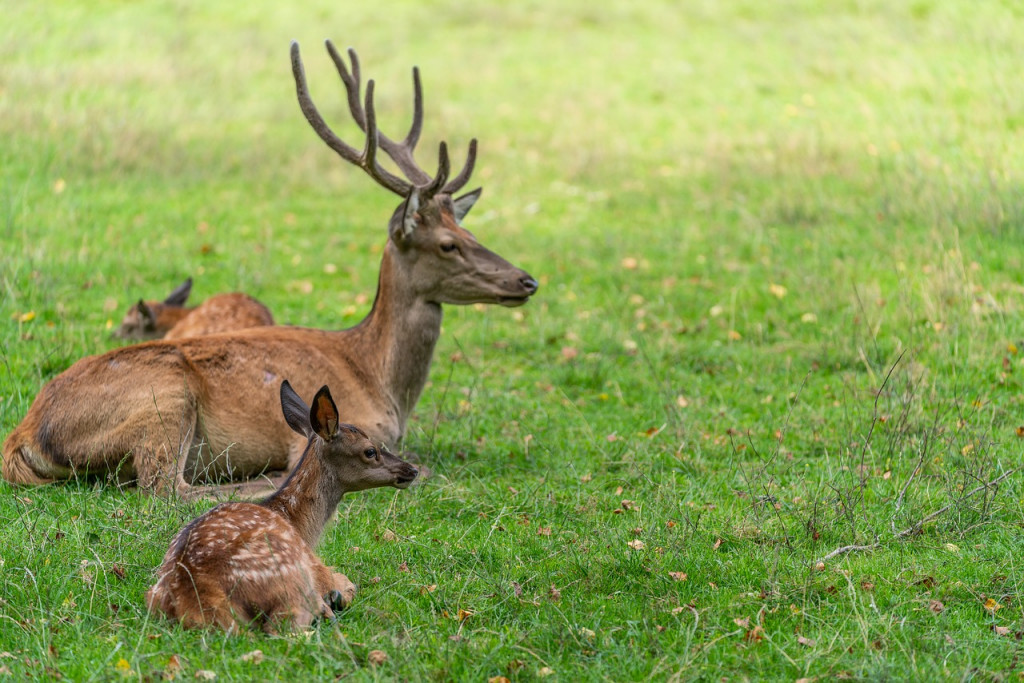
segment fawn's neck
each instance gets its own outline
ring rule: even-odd
[[[297,466],[282,486],[261,504],[279,513],[289,520],[310,547],[316,547],[326,525],[336,509],[345,491],[344,486],[332,469],[325,466],[315,446],[311,444],[306,450]]]

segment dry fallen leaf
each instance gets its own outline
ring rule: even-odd
[[[632,510],[636,508],[636,505],[634,501],[627,499],[621,500],[621,505],[622,509],[627,510]]]
[[[387,661],[388,657],[387,653],[381,650],[371,650],[367,656],[367,660],[371,665],[376,666],[381,665]]]
[[[537,535],[544,536],[551,536],[552,531],[550,527],[539,526],[537,531]]]
[[[548,596],[550,600],[556,602],[560,600],[561,596],[561,592],[552,584],[549,589]]]
[[[432,584],[430,585],[424,585],[420,587],[420,594],[425,595],[429,593],[433,593],[437,588],[437,584]]]
[[[864,591],[871,592],[874,588],[874,584],[869,581],[865,580],[861,582],[861,587]]]
[[[816,643],[815,640],[807,638],[803,636],[798,636],[797,642],[802,645],[809,647],[814,647]]]
[[[216,672],[209,670],[197,670],[194,675],[194,678],[200,680],[215,680],[217,676]]]
[[[407,562],[402,562],[398,567],[398,571],[401,572],[408,572],[409,570]]]
[[[502,676],[495,676],[488,679],[488,683],[511,683],[509,678]]]
[[[993,626],[993,629],[996,634],[1001,636],[1005,636],[1010,634],[1010,628],[1003,626]]]
[[[763,629],[760,625],[756,625],[744,634],[744,640],[748,642],[757,643],[761,642],[764,638],[764,633]]]
[[[750,622],[749,618],[743,617],[745,618],[734,618],[733,621],[738,627],[746,629],[749,628]]]
[[[638,551],[644,549],[645,545],[644,542],[638,539],[634,539],[636,540],[629,541],[627,545],[632,549]]]
[[[172,680],[183,669],[179,656],[174,653],[169,659],[164,669],[164,675],[165,679]]]
[[[714,542],[711,550],[716,551],[720,548],[722,544],[722,540],[721,538],[717,538],[715,542]]]
[[[929,609],[935,613],[941,613],[945,608],[944,604],[938,600],[931,600],[929,603]]]
[[[570,346],[566,346],[561,349],[561,353],[562,357],[566,360],[572,360],[578,357],[579,353],[578,349]]]
[[[554,669],[545,666],[537,670],[537,677],[546,677],[554,674]]]
[[[381,537],[383,541],[388,542],[392,542],[397,540],[397,536],[394,532],[389,529],[385,529]]]
[[[458,611],[458,621],[462,622],[466,621],[469,617],[473,616],[474,612],[470,610],[460,608]]]
[[[670,571],[669,576],[675,581],[680,582],[684,582],[687,578],[687,574],[683,572],[674,571]]]
[[[264,659],[264,655],[262,651],[257,649],[244,654],[240,658],[241,661],[246,663],[257,664],[261,663]]]
[[[994,613],[1003,607],[1002,605],[992,598],[988,598],[984,604],[984,609],[990,613]]]

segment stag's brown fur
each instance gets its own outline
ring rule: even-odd
[[[467,182],[475,157],[475,143],[463,171],[448,182],[447,152],[442,142],[438,174],[434,179],[412,165],[411,143],[396,144],[381,134],[379,144],[416,183],[406,183],[379,168],[368,147],[361,156],[340,144],[311,107],[297,47],[293,45],[293,66],[300,102],[311,124],[330,146],[404,199],[391,218],[381,264],[376,300],[368,316],[354,328],[335,332],[293,327],[261,327],[217,335],[149,342],[82,359],[43,387],[23,420],[3,443],[3,476],[13,483],[36,484],[88,473],[112,474],[160,493],[176,492],[192,495],[197,481],[251,478],[269,470],[282,470],[295,463],[303,445],[276,421],[252,419],[253,415],[273,415],[277,409],[276,385],[287,376],[299,392],[311,392],[324,381],[347,397],[346,413],[353,423],[360,424],[375,441],[391,446],[399,442],[425,384],[442,320],[442,304],[494,303],[505,306],[522,306],[537,290],[537,281],[482,245],[459,224],[479,196],[479,189],[456,198],[451,195]],[[357,108],[359,84],[348,81],[352,114],[371,140],[377,139],[370,94],[366,111]],[[421,116],[419,80],[416,76],[416,116]]]
[[[336,407],[326,386],[317,393],[311,412],[284,381],[281,388],[281,402],[291,427],[307,438],[306,450],[291,476],[275,494],[260,503],[223,503],[185,526],[174,539],[160,567],[156,584],[146,594],[147,605],[152,613],[161,613],[189,627],[212,625],[229,631],[255,622],[272,631],[284,623],[303,628],[318,616],[330,617],[333,610],[348,606],[356,592],[354,584],[344,575],[330,570],[313,552],[326,525],[344,493],[380,486],[407,487],[415,478],[418,470],[385,450],[375,448],[364,432],[351,425],[339,424]]]

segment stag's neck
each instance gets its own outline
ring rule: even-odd
[[[316,547],[328,522],[336,509],[346,489],[332,469],[324,465],[318,450],[319,443],[307,448],[299,463],[283,485],[261,504],[287,518],[310,547]]]
[[[413,288],[413,274],[403,270],[400,260],[394,252],[398,248],[389,240],[382,260],[377,293],[372,309],[365,320],[359,325],[360,339],[366,351],[365,358],[374,358],[378,365],[377,370],[388,388],[397,411],[402,431],[426,383],[435,346],[440,334],[443,310],[439,304],[428,301]]]

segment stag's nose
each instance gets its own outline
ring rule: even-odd
[[[519,284],[529,295],[533,295],[537,291],[539,284],[532,276],[526,275],[519,279]]]

